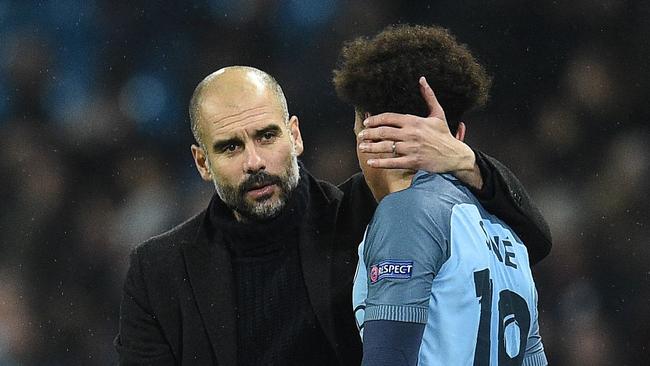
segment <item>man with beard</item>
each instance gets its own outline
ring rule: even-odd
[[[298,118],[289,115],[281,88],[270,75],[250,67],[234,66],[222,69],[206,77],[197,87],[190,103],[191,128],[198,143],[191,148],[197,170],[203,179],[214,183],[216,192],[206,210],[177,227],[138,246],[131,255],[131,262],[125,283],[120,319],[120,332],[115,341],[121,364],[193,365],[354,365],[361,361],[361,347],[350,308],[352,282],[356,265],[356,249],[376,204],[362,176],[357,174],[338,187],[314,178],[296,160],[303,150]],[[484,196],[488,206],[503,213],[523,233],[533,236],[540,232],[547,234],[533,243],[541,260],[550,244],[546,223],[526,201],[519,205],[511,192],[522,192],[520,186],[506,170],[496,169],[488,158],[475,156],[466,145],[452,142],[443,153],[454,158],[444,160],[432,155],[427,162],[438,161],[441,171],[453,170],[470,182],[485,181]],[[477,164],[483,166],[484,176],[479,175]]]

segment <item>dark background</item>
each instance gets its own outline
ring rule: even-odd
[[[117,331],[120,292],[130,249],[143,240],[180,222],[205,206],[214,187],[199,180],[190,155],[191,136],[186,107],[195,85],[206,75],[222,67],[235,64],[255,66],[275,76],[284,88],[291,114],[299,115],[306,148],[302,159],[315,175],[338,183],[357,170],[352,130],[353,110],[337,100],[330,79],[343,41],[361,35],[371,35],[393,23],[438,24],[448,28],[477,55],[494,79],[491,101],[483,111],[466,116],[469,143],[501,159],[519,176],[551,224],[555,244],[551,255],[534,269],[539,293],[541,332],[551,365],[647,365],[650,328],[648,169],[649,132],[648,119],[650,4],[642,1],[606,0],[542,1],[418,1],[268,0],[173,2],[162,1],[0,0],[0,347],[0,365],[103,365],[117,361],[111,342]]]

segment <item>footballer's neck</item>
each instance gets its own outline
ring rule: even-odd
[[[377,202],[380,202],[383,198],[389,194],[407,189],[411,185],[415,172],[410,170],[391,170],[385,175],[381,184],[377,185],[371,190]]]

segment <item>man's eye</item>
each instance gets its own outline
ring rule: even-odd
[[[223,150],[225,152],[233,152],[237,149],[237,145],[233,143],[226,145]]]
[[[266,132],[262,135],[262,139],[265,140],[270,140],[274,138],[275,136],[276,135],[272,132]]]

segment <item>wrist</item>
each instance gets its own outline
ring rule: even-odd
[[[461,152],[458,159],[457,170],[459,172],[469,172],[478,170],[478,166],[476,162],[476,156],[474,152],[468,145],[463,142],[459,141],[461,145]]]
[[[475,154],[473,150],[463,143],[464,147],[464,153],[461,155],[457,170],[453,171],[453,175],[466,185],[475,190],[481,190],[483,187],[483,181],[480,169],[477,163]]]

